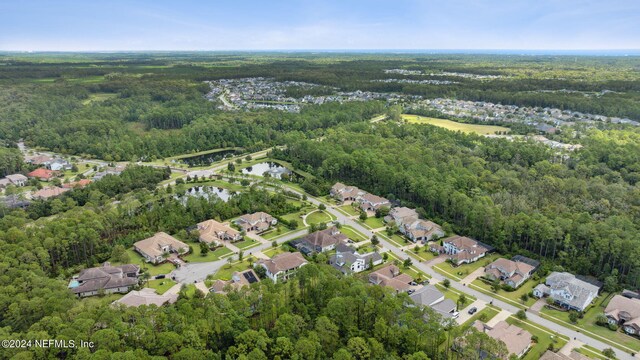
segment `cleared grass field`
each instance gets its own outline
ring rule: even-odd
[[[449,120],[426,117],[422,116],[403,114],[401,118],[409,123],[418,124],[426,124],[441,127],[453,131],[460,131],[464,133],[474,133],[482,135],[495,134],[498,132],[509,132],[511,129],[502,126],[486,125],[473,124],[461,123]]]

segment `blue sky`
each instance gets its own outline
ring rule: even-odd
[[[320,1],[264,0],[193,1],[189,0],[163,1],[110,0],[106,1],[80,0],[0,0],[0,50],[38,51],[200,50],[403,49],[640,49],[640,0],[425,0],[421,1],[339,0]]]

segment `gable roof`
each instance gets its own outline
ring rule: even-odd
[[[137,277],[130,277],[125,274],[133,272],[138,273],[140,267],[130,264],[115,267],[105,264],[104,266],[85,269],[81,271],[77,279],[81,284],[71,290],[77,294],[87,292],[97,291],[101,289],[108,289],[122,287],[129,287],[137,284],[138,282]]]
[[[52,170],[41,168],[39,168],[27,174],[29,178],[30,177],[33,177],[47,179],[53,178],[56,174],[56,172]]]
[[[134,243],[135,247],[149,256],[154,258],[163,255],[162,247],[167,245],[174,249],[188,248],[188,245],[176,239],[168,234],[164,232],[158,232],[151,237]]]
[[[394,265],[389,265],[369,274],[369,281],[374,284],[387,287],[391,287],[397,291],[402,291],[406,290],[410,287],[409,283],[413,280],[409,275],[401,273],[398,267]]]
[[[156,293],[155,289],[151,288],[144,288],[139,291],[131,291],[121,298],[113,302],[113,304],[121,304],[128,307],[137,307],[143,305],[151,306],[152,305],[161,306],[166,303],[170,304],[176,302],[178,298],[178,294],[167,294],[167,293],[160,295]]]
[[[25,175],[21,174],[11,174],[6,176],[6,178],[10,180],[12,183],[21,182],[27,181],[28,179]]]
[[[45,199],[53,197],[58,196],[70,190],[72,190],[67,188],[53,187],[46,187],[42,189],[35,192],[31,195],[34,198],[40,198]]]
[[[621,320],[625,321],[625,324],[635,324],[636,326],[640,326],[640,299],[628,298],[621,295],[615,295],[609,302],[604,312],[608,316],[610,316],[619,321]]]
[[[436,303],[436,302],[444,297],[444,294],[438,290],[435,286],[431,285],[427,285],[422,288],[418,290],[414,293],[410,295],[411,299],[417,304],[425,306],[430,306]]]
[[[334,225],[333,227],[311,233],[302,238],[302,241],[306,242],[313,246],[323,247],[322,248],[333,245],[348,239],[345,235],[340,232]]]
[[[197,228],[199,232],[199,239],[204,242],[208,243],[215,242],[222,239],[225,234],[231,237],[237,237],[241,233],[227,225],[221,223],[212,219],[203,221],[197,224]]]
[[[264,265],[268,270],[272,274],[276,274],[280,272],[289,270],[294,269],[303,265],[307,263],[306,259],[302,255],[300,252],[292,252],[294,253],[285,252],[277,255],[270,259],[260,259],[257,263]]]
[[[525,351],[531,345],[531,333],[517,326],[508,324],[506,321],[502,320],[491,327],[478,321],[474,322],[473,326],[477,329],[484,332],[492,338],[505,343],[507,350],[510,354],[514,354],[518,355]]]
[[[574,297],[569,300],[562,298],[562,302],[574,307],[583,308],[587,306],[592,297],[596,296],[599,291],[599,287],[596,286],[577,278],[572,274],[564,272],[552,272],[547,278],[545,283],[552,290],[564,290],[570,293]]]

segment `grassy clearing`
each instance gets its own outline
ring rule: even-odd
[[[156,280],[149,280],[147,286],[147,287],[155,289],[158,294],[163,294],[177,283],[170,279],[158,279]]]
[[[111,99],[116,98],[120,95],[113,93],[93,93],[95,94],[90,94],[88,98],[82,101],[83,106],[84,105],[88,105],[92,103],[98,102],[102,102]]]
[[[523,358],[525,360],[537,360],[548,350],[549,345],[553,344],[554,349],[560,349],[567,343],[568,339],[541,326],[532,324],[527,321],[522,321],[512,316],[505,320],[510,324],[512,324],[530,332],[532,336],[537,336],[538,342],[534,344]]]
[[[426,124],[441,127],[453,131],[460,131],[464,133],[475,133],[480,135],[495,134],[498,132],[509,132],[511,129],[502,126],[486,125],[461,123],[449,120],[413,115],[403,114],[402,119],[411,124]]]
[[[201,255],[201,250],[199,244],[192,244],[193,252],[188,255],[183,257],[183,260],[193,263],[202,262],[207,262],[219,260],[222,257],[233,253],[231,250],[223,246],[216,249],[212,251],[210,251],[204,256]]]

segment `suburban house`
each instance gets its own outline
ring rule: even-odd
[[[378,252],[370,252],[365,254],[361,254],[354,249],[343,243],[339,243],[336,247],[336,253],[329,258],[329,264],[344,274],[358,273],[363,271],[369,269],[371,265],[375,266],[383,263],[383,259]]]
[[[548,296],[553,299],[555,303],[570,310],[583,311],[587,308],[599,293],[600,287],[579,279],[572,274],[564,272],[552,272],[547,278],[545,284],[540,284],[535,287],[533,291],[534,296],[540,298],[544,296]]]
[[[438,290],[434,285],[427,285],[410,295],[411,299],[418,305],[431,308],[446,319],[450,318],[454,318],[458,316],[457,307],[456,303],[453,300],[445,298],[444,294]]]
[[[114,167],[109,167],[101,171],[94,174],[93,179],[97,181],[108,175],[113,175],[117,176],[121,174],[125,169],[125,167],[121,166],[116,166]]]
[[[50,162],[54,160],[54,158],[47,155],[38,155],[25,160],[29,163],[35,165],[42,165],[47,166]]]
[[[46,166],[47,168],[51,170],[58,171],[71,170],[74,166],[66,160],[58,158],[49,162]]]
[[[197,223],[197,229],[199,233],[199,241],[211,245],[219,245],[225,241],[240,241],[242,237],[241,233],[238,231],[225,224],[220,223],[212,219]]]
[[[235,224],[239,226],[243,230],[246,232],[253,231],[258,232],[262,232],[277,224],[277,219],[266,213],[262,212],[256,212],[256,213],[244,215],[235,221]]]
[[[163,232],[159,232],[151,237],[134,243],[134,249],[144,257],[146,261],[155,264],[162,263],[165,259],[165,255],[172,253],[183,254],[189,251],[188,245]]]
[[[507,285],[515,289],[525,282],[533,273],[536,267],[523,262],[518,262],[502,258],[500,258],[485,267],[485,277],[489,278],[489,279],[502,281]]]
[[[155,289],[151,288],[144,288],[138,291],[136,290],[131,291],[119,299],[111,303],[115,306],[122,304],[126,307],[138,307],[144,305],[148,306],[152,305],[161,306],[165,304],[171,304],[176,302],[178,298],[178,293],[171,293],[167,292],[161,295],[157,293]]]
[[[517,326],[509,324],[504,320],[497,323],[492,327],[479,321],[475,321],[472,326],[481,332],[483,332],[493,339],[503,342],[506,346],[508,353],[506,358],[509,358],[509,356],[514,355],[519,358],[523,356],[529,349],[531,345],[532,339],[531,333]]]
[[[433,222],[420,219],[418,213],[413,209],[405,207],[397,207],[391,209],[388,216],[384,218],[388,222],[393,221],[398,227],[399,231],[413,242],[422,241],[424,242],[443,237],[445,234],[441,227]]]
[[[381,286],[386,287],[391,287],[397,292],[405,291],[409,289],[411,285],[410,284],[413,280],[409,275],[401,273],[398,267],[394,265],[389,265],[369,274],[369,282],[372,284]]]
[[[19,174],[10,174],[12,175],[7,175],[5,178],[9,180],[13,185],[18,186],[25,186],[28,180],[28,179],[25,175]]]
[[[68,188],[52,187],[46,187],[31,194],[32,199],[46,199],[58,196],[70,190],[72,190]]]
[[[366,193],[363,195],[356,199],[360,204],[361,210],[367,212],[374,212],[383,207],[388,207],[391,205],[389,200],[379,196],[368,193]]]
[[[621,326],[626,333],[631,335],[640,336],[640,300],[635,298],[628,298],[621,295],[615,295],[608,304],[604,312],[608,319],[609,323]]]
[[[256,264],[265,268],[267,276],[275,283],[279,281],[286,281],[297,272],[297,270],[308,263],[300,252],[289,253],[288,252],[279,254],[270,259],[261,259],[256,262]]]
[[[358,198],[366,193],[358,188],[353,186],[347,186],[341,183],[336,183],[330,190],[330,196],[336,199],[341,202],[352,202],[357,200]]]
[[[43,168],[39,168],[27,174],[28,178],[34,178],[43,181],[48,181],[52,179],[57,176],[58,173],[55,171]]]
[[[88,179],[81,179],[81,180],[61,185],[65,188],[83,188],[91,183],[92,181]]]
[[[329,228],[311,233],[300,239],[291,242],[291,244],[304,254],[307,255],[314,253],[326,252],[334,249],[338,243],[348,240],[348,237],[341,233],[337,227],[334,226]]]
[[[72,280],[69,286],[72,291],[80,297],[85,297],[97,295],[101,293],[107,294],[114,293],[125,293],[131,290],[134,286],[138,285],[138,277],[141,269],[136,265],[130,264],[118,266],[112,266],[107,262],[100,267],[96,267],[82,270],[79,275]]]
[[[226,293],[227,286],[233,290],[237,290],[243,287],[248,286],[252,284],[260,281],[258,276],[253,269],[248,269],[241,272],[234,272],[231,279],[227,281],[223,280],[216,280],[210,289],[210,291],[217,293]]]
[[[432,245],[431,249],[449,255],[449,259],[455,264],[459,265],[465,263],[471,263],[476,261],[485,256],[491,249],[490,247],[470,238],[461,236],[454,236],[443,240],[443,245],[440,247],[436,245]]]

